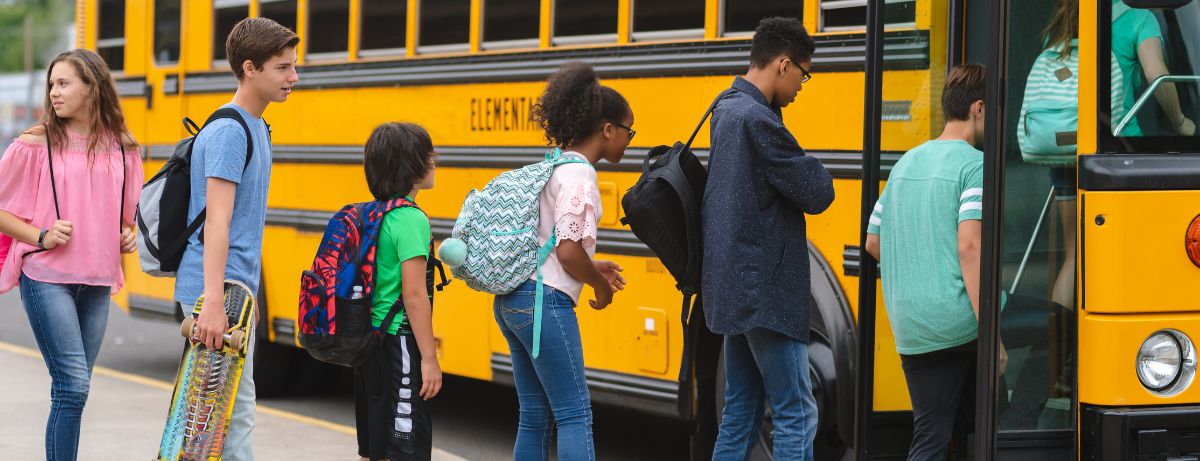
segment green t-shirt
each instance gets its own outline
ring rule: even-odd
[[[390,211],[384,218],[376,251],[376,275],[372,311],[372,322],[374,326],[380,327],[391,307],[402,296],[402,263],[410,259],[418,257],[428,258],[430,254],[431,230],[428,218],[421,210],[413,207],[406,207]],[[407,327],[408,320],[402,309],[387,329],[388,334],[396,334],[402,326]]]
[[[1135,101],[1141,95],[1136,91],[1145,89],[1147,85],[1142,67],[1138,59],[1137,49],[1145,40],[1162,37],[1158,21],[1152,12],[1141,9],[1126,8],[1114,8],[1114,14],[1121,14],[1112,24],[1112,51],[1122,72],[1125,99],[1124,108],[1131,111]],[[1143,133],[1135,117],[1122,132],[1120,136],[1141,136]],[[1114,5],[1122,0],[1113,0]]]
[[[870,217],[868,232],[881,236],[881,272],[885,302],[899,353],[907,355],[921,354],[965,344],[977,337],[977,321],[964,284],[958,256],[958,224],[965,220],[982,220],[983,174],[983,153],[964,141],[946,141],[932,140],[907,152],[892,169],[888,182]]]

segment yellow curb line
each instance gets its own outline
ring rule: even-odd
[[[357,435],[355,428],[265,406],[258,404],[256,410],[263,413],[349,435]],[[120,371],[100,366],[95,366],[93,373],[161,390],[174,391],[174,385],[166,382]],[[0,350],[35,359],[42,360],[42,356],[39,351],[0,341]]]
[[[357,435],[356,428],[265,406],[256,404],[256,411],[294,421],[353,436]],[[161,390],[173,391],[175,386],[166,382],[99,366],[94,366],[93,373]],[[0,341],[0,351],[7,352],[34,359],[43,360],[40,351]],[[466,461],[465,459],[435,447],[433,451],[433,459],[444,461]]]

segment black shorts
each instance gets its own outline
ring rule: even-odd
[[[414,337],[410,335],[384,335],[378,349],[365,363],[354,370],[355,410],[359,455],[373,460],[386,459],[393,461],[430,460],[432,451],[432,427],[430,403],[418,396],[422,385],[421,355]]]

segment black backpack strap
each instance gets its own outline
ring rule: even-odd
[[[235,120],[244,130],[247,144],[243,172],[247,169],[253,155],[254,149],[253,136],[247,123],[238,110],[230,107],[221,107],[212,113],[196,133],[196,135],[215,120],[227,118]],[[167,250],[165,254],[172,254],[186,246],[190,236],[202,226],[206,218],[206,206],[200,210],[195,219],[188,225],[183,235],[187,236]],[[190,123],[194,126],[193,122],[185,118],[184,120],[185,128]],[[199,239],[203,244],[203,234]]]
[[[684,346],[680,371],[680,382],[684,382],[688,376],[691,364],[691,350],[694,346],[692,339],[693,335],[689,334],[689,329],[690,323],[696,319],[697,309],[702,309],[702,302],[700,294],[694,294],[688,293],[684,295],[681,311],[681,323],[684,331],[683,338]]]
[[[715,98],[708,108],[700,121],[684,146],[684,150],[689,149],[692,143],[705,122],[711,114],[720,100],[722,98],[732,90],[732,88],[723,91]]]
[[[55,180],[53,162],[53,157],[51,145],[51,137],[49,127],[46,125],[46,144],[48,161],[49,173],[55,210],[56,218],[57,220],[61,220],[60,210],[57,195]],[[47,251],[47,249],[41,248],[26,252],[21,256],[23,257],[42,252]]]
[[[247,141],[246,155],[244,169],[248,167],[251,158],[254,150],[252,133],[247,123],[239,111],[230,107],[222,107],[212,113],[200,129],[201,131],[211,123],[216,120],[226,118],[235,120],[244,130]]]
[[[387,331],[390,326],[397,316],[403,309],[403,296],[402,293],[392,305],[383,320],[380,326],[380,336],[388,334]]]
[[[118,236],[123,230],[123,217],[125,200],[126,180],[127,173],[126,170],[127,167],[125,155],[126,155],[123,142],[123,139],[118,139],[118,144],[120,148],[122,163],[122,183],[119,195],[120,195],[120,206],[118,210]]]
[[[53,157],[51,145],[52,144],[51,139],[50,131],[48,126],[46,126],[46,145],[48,157],[49,171],[50,180],[51,184],[56,216],[56,219],[62,220],[57,196],[55,176],[54,177]]]

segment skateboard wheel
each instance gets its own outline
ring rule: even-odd
[[[245,333],[241,330],[236,330],[230,334],[230,344],[232,348],[240,350],[243,346],[245,341]]]
[[[193,335],[193,331],[195,324],[195,318],[191,317],[184,319],[181,328],[181,334],[184,338],[188,338],[190,339]]]

